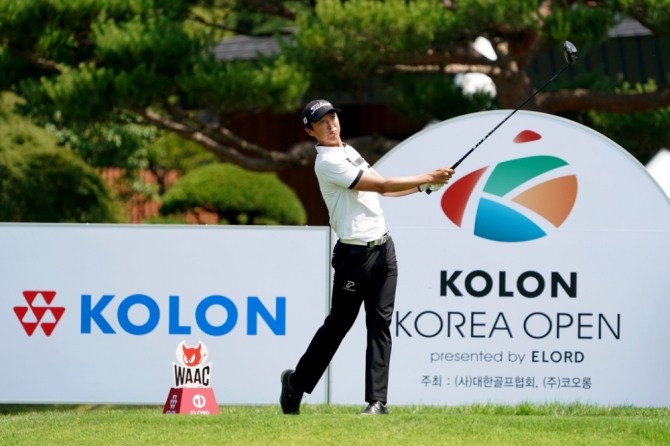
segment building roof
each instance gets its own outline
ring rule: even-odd
[[[272,36],[255,37],[240,35],[223,40],[214,50],[217,59],[227,61],[237,59],[248,60],[252,60],[257,58],[259,54],[266,55],[276,54],[280,51],[276,38]]]
[[[610,38],[623,37],[629,37],[645,35],[649,35],[653,34],[651,31],[636,20],[631,18],[624,18],[620,23],[616,25],[610,30],[608,34]]]

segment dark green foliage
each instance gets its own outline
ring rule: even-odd
[[[636,17],[638,20],[655,33],[666,37],[670,36],[670,10],[667,0],[614,0],[618,8]]]
[[[431,0],[252,0],[0,0],[0,89],[11,89],[27,100],[22,112],[68,139],[74,151],[81,148],[87,162],[120,164],[128,157],[130,169],[141,151],[135,134],[120,125],[128,115],[135,115],[143,123],[195,140],[220,159],[261,171],[274,171],[306,161],[283,149],[259,147],[253,139],[239,138],[229,126],[238,118],[251,118],[261,113],[297,113],[307,95],[338,96],[349,102],[391,104],[396,112],[410,119],[427,122],[496,106],[489,96],[460,96],[452,82],[452,75],[472,72],[488,74],[496,84],[501,108],[513,108],[534,89],[527,70],[544,50],[554,51],[566,38],[573,42],[585,56],[608,38],[609,29],[624,17],[633,16],[658,35],[667,36],[670,22],[670,0],[524,1],[461,0],[449,2]],[[224,60],[213,57],[218,45],[226,38],[248,35],[277,35],[282,52],[250,60]],[[498,57],[492,61],[472,50],[472,41],[483,36],[491,42]],[[549,94],[528,108],[554,113],[563,96]],[[595,100],[568,105],[568,112],[582,115],[590,109],[607,109]],[[110,139],[121,142],[117,151],[112,144],[96,144]],[[546,91],[553,94],[558,82]],[[614,94],[611,102],[622,100]]]
[[[665,141],[664,147],[670,147],[670,109],[630,114],[589,113],[591,127],[600,132],[607,135],[627,150],[642,163],[646,164],[659,150],[659,141]]]
[[[160,211],[162,215],[167,215],[195,210],[205,210],[218,214],[222,223],[235,224],[261,224],[304,225],[306,221],[306,212],[294,192],[272,173],[252,173],[233,165],[216,163],[195,169],[176,182],[165,195]]]
[[[610,137],[627,150],[642,163],[646,163],[659,151],[659,143],[663,147],[670,147],[670,108],[658,109],[658,110],[628,114],[621,114],[598,112],[588,112],[583,115],[584,122],[590,127]],[[643,85],[638,84],[633,86],[626,83],[615,89],[619,93],[626,94],[649,92],[653,92],[658,89],[653,81]]]
[[[658,151],[662,147],[670,147],[670,108],[662,108],[654,110],[628,114],[591,111],[567,114],[563,117],[577,121],[605,135],[623,147],[642,163],[646,164]],[[622,95],[640,93],[654,93],[658,88],[654,81],[650,81],[645,84],[631,84],[623,81],[621,77],[617,79],[610,79],[597,72],[593,72],[579,77],[572,81],[557,82],[553,88],[582,89],[589,89],[607,92],[614,92]]]
[[[175,134],[162,132],[149,143],[145,145],[145,157],[148,164],[147,168],[155,172],[159,169],[163,169],[166,171],[174,171],[180,174],[184,174],[194,169],[211,163],[216,162],[216,158],[195,142],[184,140]]]
[[[56,136],[59,145],[66,145],[81,156],[86,163],[94,167],[120,167],[132,171],[146,167],[144,148],[158,137],[159,133],[155,128],[140,124],[136,118],[129,114],[122,114],[116,119],[103,123],[95,123],[87,126],[57,127],[45,123],[45,127]]]
[[[437,2],[415,2],[393,1],[384,2],[352,1],[342,3],[334,0],[326,0],[318,3],[313,14],[300,15],[297,21],[296,46],[288,46],[283,50],[303,64],[305,70],[313,75],[312,83],[320,90],[349,91],[356,93],[363,93],[372,77],[382,71],[382,67],[410,61],[418,54],[425,52],[436,42],[448,40],[457,33],[449,33],[454,24],[454,17]]]
[[[302,96],[306,88],[305,75],[299,71],[283,57],[273,59],[259,58],[260,65],[246,61],[233,61],[223,64],[212,57],[202,59],[192,67],[192,71],[175,79],[178,89],[179,99],[186,108],[221,110],[227,116],[231,116],[269,109],[279,113],[294,112],[297,104],[296,99]]]
[[[565,7],[554,7],[551,14],[544,24],[544,31],[550,43],[557,43],[568,40],[576,44],[582,54],[587,53],[592,46],[605,41],[608,36],[608,32],[616,22],[617,17],[609,7],[593,7],[585,2],[574,2],[569,6],[565,1]]]
[[[403,116],[418,122],[428,122],[432,120],[445,120],[460,115],[493,109],[496,104],[495,98],[485,92],[477,92],[471,95],[464,93],[461,87],[454,82],[453,77],[437,74],[428,74],[423,76],[411,75],[400,75],[395,77],[392,82],[393,88],[388,88],[387,93],[392,106]]]
[[[297,107],[307,87],[306,76],[282,59],[227,63],[213,60],[212,48],[221,41],[221,32],[214,32],[215,27],[197,26],[197,1],[173,0],[168,1],[76,0],[0,0],[0,67],[13,67],[7,85],[17,89],[30,105],[22,110],[33,117],[52,121],[59,127],[114,119],[119,112],[139,109],[151,106],[171,113],[175,109],[224,109],[222,115],[233,116],[239,113],[253,113],[260,109],[270,109],[283,112],[290,111]],[[31,63],[13,64],[20,59],[30,59]]]
[[[114,222],[118,220],[108,191],[97,172],[69,149],[57,146],[54,138],[42,129],[12,114],[11,109],[16,101],[13,97],[4,94],[0,99],[0,194],[0,221],[11,222]]]
[[[0,220],[11,222],[96,223],[117,221],[108,191],[99,175],[79,158],[67,149],[53,149],[27,149],[20,151],[7,151],[0,154],[0,175],[4,176],[0,184]]]

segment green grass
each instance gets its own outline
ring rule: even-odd
[[[299,416],[283,416],[278,406],[221,406],[219,415],[163,415],[160,406],[62,406],[0,405],[0,445],[138,445],[338,445],[516,445],[670,445],[670,408],[647,409],[643,408],[548,404],[544,405],[523,404],[514,406],[480,405],[447,407],[407,406],[390,406],[391,415],[379,417],[368,417],[357,415],[361,407],[305,404]]]

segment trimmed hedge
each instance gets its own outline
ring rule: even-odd
[[[96,223],[110,223],[119,221],[118,213],[110,193],[98,173],[70,149],[57,146],[54,138],[42,129],[15,115],[11,111],[18,98],[3,93],[0,97],[0,195],[0,221],[11,222]]]
[[[278,225],[305,225],[307,220],[306,211],[294,191],[284,183],[273,173],[260,173],[247,171],[235,165],[218,163],[214,163],[193,170],[177,181],[164,195],[160,211],[161,215],[181,214],[192,211],[204,210],[218,214],[221,224]]]

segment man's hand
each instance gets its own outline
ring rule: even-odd
[[[443,167],[433,171],[428,174],[432,178],[431,182],[423,184],[419,186],[419,190],[428,194],[435,192],[442,188],[449,180],[453,176],[454,172],[453,168],[447,167]]]
[[[423,184],[419,186],[419,191],[427,193],[425,194],[430,194],[437,191],[442,188],[445,184]]]

